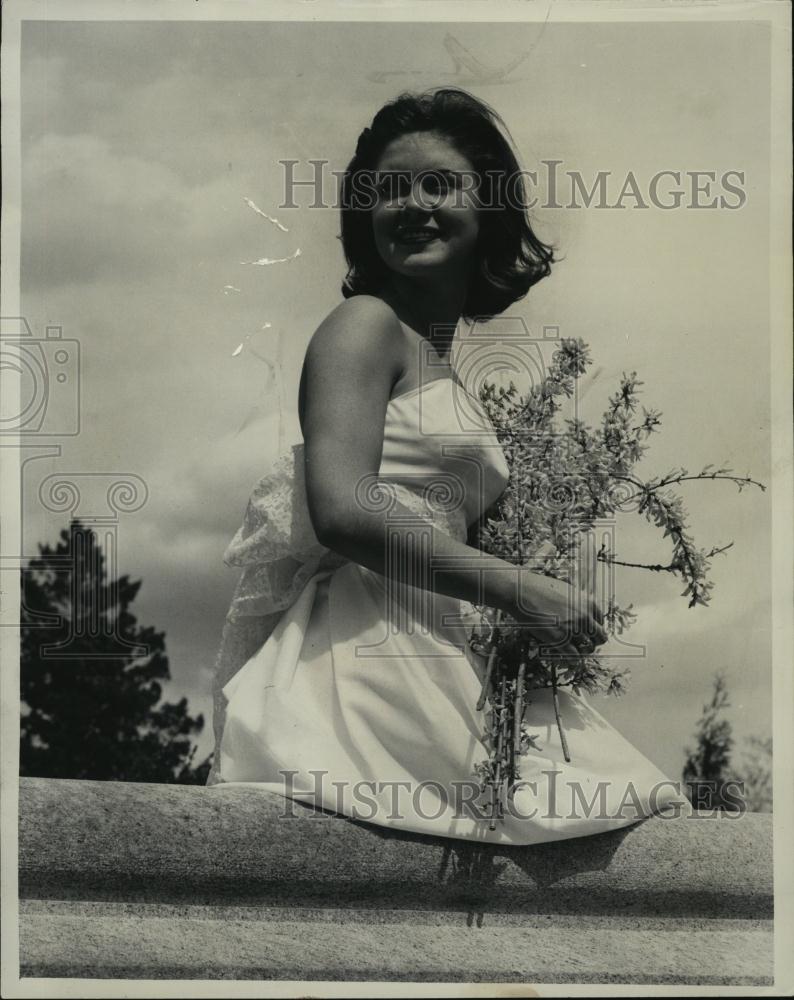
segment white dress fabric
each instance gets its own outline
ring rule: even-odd
[[[302,446],[295,446],[254,489],[244,523],[224,556],[227,563],[244,567],[227,620],[218,661],[215,706],[216,754],[209,785],[246,783],[367,822],[404,831],[503,844],[530,844],[592,834],[625,826],[681,800],[664,774],[616,731],[585,698],[560,689],[559,700],[571,761],[565,762],[549,689],[532,690],[525,724],[535,743],[521,759],[522,782],[493,831],[485,813],[488,795],[479,795],[474,767],[489,756],[483,741],[487,711],[476,711],[485,659],[471,650],[467,640],[478,617],[470,604],[416,586],[400,585],[321,546],[311,528],[305,496]],[[508,480],[508,467],[491,424],[479,401],[450,378],[439,378],[390,400],[386,411],[380,479],[389,483],[388,492],[417,517],[465,543],[468,527],[500,496]],[[388,508],[390,500],[362,494],[361,501]]]

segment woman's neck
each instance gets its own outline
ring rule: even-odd
[[[429,285],[421,284],[399,275],[393,275],[381,295],[402,322],[431,343],[442,358],[447,357],[462,313],[465,300],[465,288],[456,283]]]

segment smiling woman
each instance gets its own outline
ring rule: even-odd
[[[572,765],[554,727],[556,707],[548,690],[534,691],[525,724],[543,740],[526,746],[526,781],[516,788],[499,826],[488,825],[487,793],[474,774],[483,750],[484,712],[479,697],[486,663],[468,641],[479,618],[472,604],[496,609],[538,642],[574,658],[606,641],[603,612],[590,597],[570,584],[469,547],[467,533],[504,492],[511,471],[480,398],[460,386],[450,355],[460,318],[490,319],[519,299],[549,271],[553,253],[536,238],[523,209],[504,197],[519,168],[502,124],[492,109],[464,92],[447,89],[421,95],[403,95],[383,108],[361,136],[343,183],[342,237],[348,265],[343,302],[320,324],[307,349],[297,403],[305,443],[259,485],[226,560],[245,567],[223,636],[216,695],[216,758],[211,782],[246,783],[380,825],[477,841],[528,844],[595,833],[633,823],[674,799],[665,777],[579,696],[559,694],[575,760]],[[562,794],[575,803],[598,789],[599,805],[561,815],[554,807]]]
[[[410,133],[390,142],[379,161],[377,172],[387,177],[405,178],[406,184],[393,191],[388,183],[372,212],[372,228],[375,245],[380,258],[397,280],[397,275],[416,281],[437,283],[443,280],[465,288],[475,263],[480,226],[478,212],[470,195],[463,198],[450,197],[458,192],[451,184],[445,185],[449,167],[457,168],[460,178],[473,172],[473,165],[442,136],[432,133]],[[385,186],[380,182],[379,193]]]
[[[342,183],[342,239],[349,270],[342,289],[345,297],[364,292],[376,294],[393,276],[398,257],[386,253],[392,228],[398,224],[435,230],[435,239],[455,242],[450,256],[436,248],[433,255],[409,263],[415,278],[455,256],[460,267],[463,245],[476,252],[464,281],[465,299],[461,313],[465,318],[494,316],[524,296],[535,283],[549,274],[554,253],[534,233],[523,207],[527,202],[523,175],[503,123],[491,108],[461,90],[446,88],[419,95],[405,94],[384,106],[361,135]]]

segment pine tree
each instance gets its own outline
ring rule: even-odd
[[[723,794],[726,784],[730,779],[731,753],[734,743],[731,724],[720,715],[730,705],[726,682],[723,674],[719,672],[715,676],[711,701],[706,704],[696,726],[696,744],[694,749],[686,748],[687,756],[683,772],[683,781],[692,802],[704,808],[736,809],[736,799],[727,800]]]
[[[93,530],[74,519],[55,547],[39,545],[40,554],[22,570],[20,774],[30,776],[127,781],[203,783],[210,762],[192,767],[195,748],[191,736],[202,731],[204,719],[190,716],[186,697],[175,703],[161,702],[162,683],[170,679],[164,633],[140,625],[129,609],[142,584],[125,576],[108,580],[105,558]]]
[[[737,767],[743,786],[745,804],[748,810],[756,812],[773,812],[773,737],[750,736],[745,742],[742,755]]]

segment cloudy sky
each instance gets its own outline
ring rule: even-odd
[[[744,171],[744,205],[739,209],[634,209],[537,209],[538,234],[560,247],[561,263],[513,312],[535,333],[550,325],[589,342],[595,362],[581,395],[584,415],[596,419],[623,369],[640,373],[646,403],[663,411],[664,422],[642,467],[649,473],[722,462],[765,482],[769,478],[768,151],[769,35],[765,24],[499,24],[174,23],[30,22],[24,25],[22,55],[22,304],[35,333],[55,323],[81,347],[81,434],[63,441],[61,458],[31,463],[25,488],[27,549],[54,538],[66,522],[37,505],[37,482],[50,472],[132,472],[147,483],[149,500],[119,523],[120,570],[144,581],[135,606],[140,622],[166,630],[173,680],[171,695],[186,694],[209,721],[202,747],[208,747],[211,670],[236,573],[222,565],[222,552],[241,519],[248,492],[280,448],[298,440],[297,381],[306,344],[319,321],[339,300],[343,267],[336,211],[279,207],[283,186],[282,159],[327,159],[331,171],[345,168],[358,134],[381,104],[401,90],[454,82],[490,102],[505,118],[528,170],[552,159],[589,180],[609,170],[613,203],[629,170],[644,187],[658,171]],[[627,570],[618,575],[618,594],[641,613],[630,639],[647,649],[630,661],[634,676],[624,699],[599,702],[599,708],[672,777],[679,777],[684,750],[718,667],[727,673],[736,737],[766,733],[770,724],[769,495],[716,482],[683,487],[695,539],[704,547],[736,543],[715,565],[712,607],[689,610],[675,579]],[[635,517],[617,526],[617,546],[625,559],[665,559],[665,544]],[[287,234],[254,213],[246,198],[282,221]],[[300,257],[268,268],[242,262],[293,255]]]

